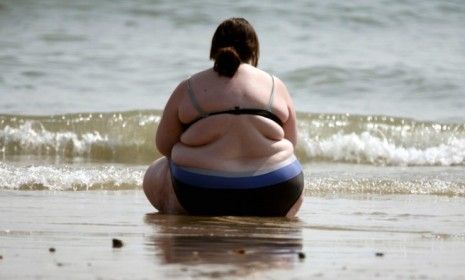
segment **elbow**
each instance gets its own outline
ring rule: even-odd
[[[160,154],[169,158],[171,153],[171,147],[170,147],[163,141],[157,137],[156,142],[156,148]]]
[[[297,144],[297,137],[285,137],[293,146],[295,148]]]
[[[175,130],[163,131],[164,130],[157,131],[155,142],[157,150],[164,156],[169,157],[170,159],[172,150],[175,144],[179,142],[180,138],[180,130],[176,129]]]
[[[163,147],[157,146],[157,149],[159,153],[163,156],[168,157],[166,158],[170,158],[171,153],[171,149],[170,149]]]
[[[289,129],[289,126],[288,129],[284,129],[285,134],[284,137],[286,139],[291,142],[294,147],[295,148],[297,144],[298,140],[297,130],[295,128],[293,129]]]
[[[290,139],[291,143],[293,144],[294,148],[297,146],[298,140],[297,142],[297,137],[292,137],[294,138]]]
[[[164,156],[168,156],[170,154],[170,150],[163,136],[157,131],[155,138],[155,146],[159,153]]]

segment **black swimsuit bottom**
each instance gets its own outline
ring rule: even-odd
[[[204,170],[182,167],[171,162],[171,172],[173,187],[179,202],[189,214],[200,215],[223,215],[246,216],[285,216],[301,195],[304,187],[302,170],[297,158],[293,157],[291,159],[271,169],[246,173],[235,173]]]

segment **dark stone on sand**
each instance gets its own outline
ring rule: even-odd
[[[49,252],[52,253],[53,253],[57,250],[55,248],[51,247],[50,249],[49,247]]]
[[[4,259],[3,258],[2,254],[1,256],[0,254],[0,260]]]
[[[121,240],[114,238],[112,240],[112,247],[115,248],[119,248],[123,247],[123,242]]]
[[[376,252],[375,255],[377,257],[383,257],[384,255],[384,253],[380,252]]]
[[[236,250],[237,255],[238,254],[241,254],[242,255],[246,253],[246,250],[241,248],[241,249]]]
[[[306,258],[306,256],[304,252],[299,252],[298,255],[299,259],[301,259],[301,260]]]

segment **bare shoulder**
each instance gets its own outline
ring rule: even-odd
[[[263,83],[267,85],[271,83],[271,76],[273,79],[274,87],[276,96],[280,96],[277,98],[282,98],[287,101],[289,100],[290,96],[287,88],[284,82],[278,77],[272,73],[269,73],[265,71],[258,68],[255,68],[253,66],[249,66],[254,68],[255,70],[251,70],[254,74],[257,79],[263,81]]]
[[[287,87],[285,83],[278,77],[273,75],[275,84],[276,92],[281,96],[287,100],[291,100],[291,97]]]
[[[214,69],[210,68],[198,72],[191,75],[179,83],[173,92],[173,95],[184,94],[187,90],[189,85],[195,84],[194,80],[195,81],[199,80],[208,79],[212,74],[213,70]]]
[[[214,72],[213,68],[210,68],[203,70],[193,74],[187,79],[186,78],[185,82],[188,80],[196,80],[211,79],[212,76],[217,76],[216,72]]]
[[[249,71],[256,73],[254,74],[260,76],[264,79],[268,79],[267,80],[272,76],[274,80],[275,86],[282,91],[288,92],[287,88],[284,82],[277,76],[272,73],[269,73],[263,70],[254,67],[249,65]]]
[[[186,90],[187,92],[187,80],[183,80],[177,85],[171,94],[164,108],[162,118],[163,123],[171,123],[175,120],[179,120],[179,109],[181,105],[183,102],[183,98],[185,95]]]
[[[188,79],[184,79],[186,80],[182,80],[175,88],[172,94],[173,99],[174,98],[179,95],[186,91],[188,87]]]

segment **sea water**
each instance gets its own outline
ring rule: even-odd
[[[261,44],[259,67],[279,77],[286,83],[299,111],[315,113],[331,113],[396,116],[431,121],[464,123],[465,117],[465,66],[465,4],[461,0],[449,1],[422,0],[418,1],[292,1],[283,5],[282,1],[259,2],[246,0],[234,1],[123,0],[79,1],[44,0],[0,0],[0,112],[12,114],[36,114],[45,115],[74,112],[109,112],[148,109],[162,109],[172,91],[181,80],[196,72],[212,65],[208,58],[211,38],[216,27],[225,18],[239,16],[247,18],[255,27]]]
[[[465,195],[465,133],[465,4],[459,1],[296,1],[283,6],[280,0],[261,3],[254,1],[219,2],[215,1],[68,1],[50,0],[32,1],[0,0],[0,189],[99,189],[140,188],[144,167],[160,155],[155,151],[153,138],[163,107],[172,91],[181,80],[198,71],[211,66],[208,56],[210,41],[215,28],[223,19],[234,16],[246,17],[255,27],[261,43],[259,67],[283,79],[289,89],[298,112],[299,143],[295,152],[305,166],[307,191],[314,193],[332,191]]]
[[[443,123],[420,121],[406,118],[364,115],[309,113],[299,113],[299,136],[296,154],[304,166],[307,192],[314,194],[330,192],[369,193],[433,194],[465,196],[465,125],[458,123]],[[44,116],[0,115],[0,157],[0,186],[4,189],[49,189],[53,190],[128,189],[140,189],[145,168],[152,160],[161,156],[154,147],[153,138],[162,111],[154,110],[139,111],[62,114]]]

